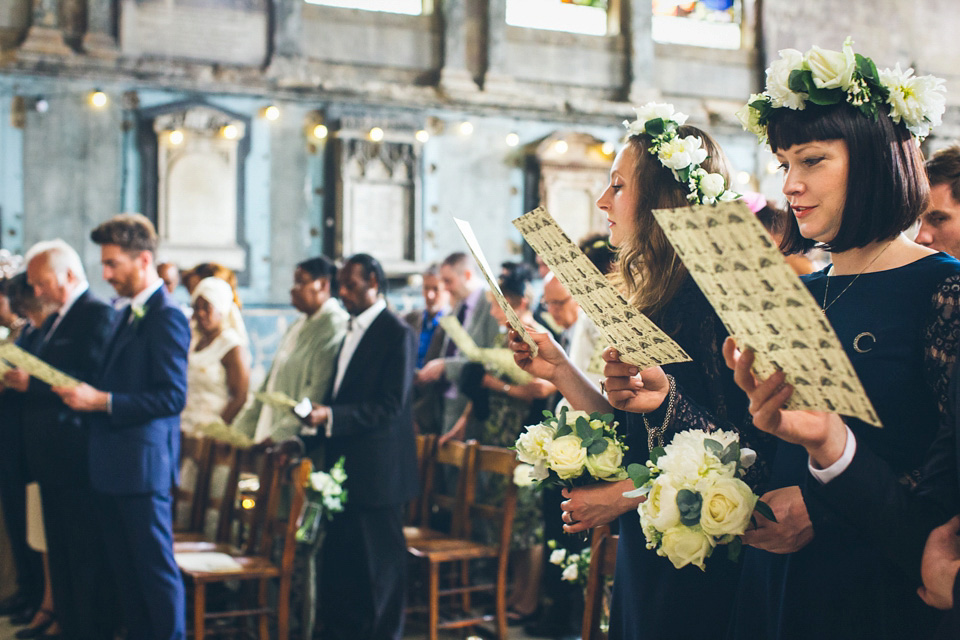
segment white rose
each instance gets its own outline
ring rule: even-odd
[[[932,127],[940,125],[945,108],[945,88],[943,80],[930,75],[917,77],[913,77],[913,68],[903,72],[898,64],[894,70],[886,69],[879,72],[881,81],[890,91],[888,99],[891,118],[897,124],[902,119],[910,132],[921,138],[926,137]]]
[[[743,469],[747,469],[755,463],[757,455],[755,451],[749,448],[743,447],[740,451],[740,467]]]
[[[722,175],[715,173],[710,173],[700,179],[700,189],[704,196],[708,198],[715,199],[725,190],[725,182]]]
[[[676,121],[679,125],[683,125],[687,121],[687,116],[679,112],[675,112],[672,104],[658,103],[652,102],[635,109],[637,120],[641,126],[650,120],[659,119]]]
[[[517,457],[521,462],[536,465],[536,463],[545,459],[547,455],[546,450],[547,445],[554,439],[555,433],[555,428],[541,424],[526,426],[526,431],[519,436],[516,445]]]
[[[520,464],[515,468],[513,478],[514,484],[519,487],[531,486],[534,481],[534,476],[533,476],[535,469],[532,465],[524,463],[525,464]]]
[[[546,448],[547,452],[547,463],[550,469],[557,473],[560,478],[565,480],[577,477],[582,473],[587,457],[587,452],[582,446],[580,438],[573,434],[569,434],[556,439],[549,443]]]
[[[664,532],[680,523],[680,513],[677,503],[678,489],[672,484],[667,476],[661,475],[654,480],[646,500],[640,507],[641,520],[648,522],[656,529]]]
[[[562,565],[566,557],[566,550],[561,548],[553,550],[549,558],[550,563],[558,566]]]
[[[566,581],[573,582],[578,579],[578,565],[574,563],[567,566],[563,571],[561,575],[561,578]]]
[[[704,532],[712,536],[735,535],[742,535],[747,527],[757,499],[748,485],[739,479],[731,478],[717,478],[713,484],[702,493],[703,499],[700,523]]]
[[[789,77],[792,71],[803,67],[803,54],[795,49],[786,49],[779,52],[780,59],[772,63],[766,72],[766,93],[771,97],[774,108],[785,107],[796,110],[803,110],[807,93],[794,93],[789,88]]]
[[[679,524],[664,533],[658,553],[668,558],[678,570],[689,564],[693,564],[704,570],[704,560],[711,555],[713,548],[712,540],[697,528],[690,528]]]
[[[851,40],[848,38],[840,52],[827,50],[814,46],[806,54],[805,61],[813,76],[814,83],[818,88],[825,89],[839,88],[845,91],[849,90],[853,82],[853,77],[856,66],[856,62]]]
[[[701,140],[694,136],[688,136],[684,138],[675,138],[660,146],[658,153],[658,157],[664,165],[673,170],[680,170],[692,165],[699,165],[707,158],[707,152],[701,146]]]
[[[621,469],[623,456],[622,448],[612,438],[603,438],[607,443],[606,449],[598,455],[588,455],[585,463],[588,472],[596,479],[611,481],[623,479],[626,477],[625,471]]]
[[[735,112],[736,116],[745,130],[752,133],[758,137],[761,143],[766,140],[766,127],[760,124],[759,120],[760,112],[756,109],[750,106],[752,103],[765,97],[761,94],[752,94],[745,105]]]
[[[343,468],[338,466],[334,466],[330,473],[331,477],[338,483],[342,483],[346,481],[347,475]]]
[[[584,418],[589,424],[590,420],[590,413],[583,411],[576,411],[568,410],[565,415],[566,423],[567,425],[574,426],[576,422],[579,418]]]
[[[320,493],[324,493],[332,482],[332,478],[325,472],[319,471],[320,472],[315,472],[310,475],[310,485],[313,490]]]

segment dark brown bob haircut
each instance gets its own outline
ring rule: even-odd
[[[832,252],[840,252],[894,237],[912,225],[925,210],[929,194],[929,187],[920,150],[903,123],[893,124],[884,104],[877,119],[871,119],[846,103],[824,106],[807,103],[804,110],[782,108],[773,110],[768,125],[769,144],[772,152],[815,141],[841,140],[846,143],[849,154],[849,162],[846,197],[839,230],[835,238],[823,247]],[[791,215],[786,223],[781,248],[787,254],[809,250],[817,243],[801,236],[795,217]]]
[[[158,240],[155,228],[148,218],[140,214],[120,214],[101,224],[92,231],[90,236],[92,241],[98,245],[117,245],[126,252],[134,256],[144,251],[154,254],[157,248]]]

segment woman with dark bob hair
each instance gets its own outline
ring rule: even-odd
[[[854,54],[848,40],[841,52],[785,50],[767,72],[767,89],[738,113],[747,128],[768,141],[784,172],[784,190],[792,215],[783,243],[794,250],[817,243],[831,251],[833,266],[802,278],[836,332],[884,426],[880,428],[837,414],[782,409],[793,390],[780,372],[760,381],[751,372],[752,352],[739,353],[730,339],[723,352],[739,386],[748,393],[754,425],[780,438],[765,499],[777,515],[776,524],[761,517],[747,549],[731,638],[925,638],[931,636],[940,614],[918,598],[920,559],[927,533],[958,511],[953,415],[948,393],[960,335],[960,261],[916,244],[902,234],[924,210],[929,189],[918,144],[940,120],[944,107],[942,80],[895,70],[878,71],[870,59]]]

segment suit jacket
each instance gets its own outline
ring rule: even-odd
[[[81,414],[70,409],[41,381],[31,378],[23,404],[24,449],[27,464],[31,477],[44,485],[89,485],[89,478],[87,458],[88,436]],[[82,381],[95,384],[101,368],[108,342],[114,330],[117,314],[111,306],[95,296],[88,290],[77,299],[56,327],[52,335],[47,336],[58,315],[51,315],[41,328],[34,349],[34,354],[49,364]]]
[[[415,357],[414,337],[409,327],[388,310],[384,310],[373,321],[363,336],[348,364],[336,396],[329,401],[332,412],[332,432],[326,443],[326,459],[328,469],[341,456],[345,456],[345,468],[348,478],[345,485],[348,493],[348,506],[382,507],[403,504],[416,496],[419,490],[415,442],[411,413],[412,385]]]
[[[443,428],[443,390],[442,385],[434,384],[426,384],[414,387],[413,415],[419,433],[441,433]],[[446,337],[442,326],[437,325],[434,330],[424,358],[424,362],[429,362],[442,356]],[[404,319],[411,328],[414,336],[415,348],[418,348],[424,317],[424,310],[417,310],[407,314]],[[446,309],[445,314],[450,312]]]
[[[112,395],[111,412],[91,414],[89,455],[91,479],[95,490],[115,496],[153,493],[167,494],[177,481],[180,438],[180,413],[185,406],[187,357],[190,338],[188,320],[162,287],[147,300],[142,317],[131,316],[129,321],[121,320],[108,349],[98,386]]]
[[[304,318],[293,349],[289,356],[281,362],[275,358],[259,391],[266,391],[270,375],[275,375],[274,390],[281,392],[298,401],[306,397],[317,403],[323,402],[332,382],[338,351],[343,340],[349,315],[337,302],[312,317]],[[279,441],[298,434],[302,424],[292,412],[274,409],[272,414],[273,422],[273,440]],[[263,404],[256,398],[232,426],[250,437],[255,435]]]
[[[492,347],[500,331],[499,325],[495,318],[490,314],[491,304],[486,295],[481,295],[464,328],[473,339],[477,346],[481,348],[487,348]],[[452,384],[456,386],[459,382],[462,371],[468,360],[461,354],[457,353],[454,357],[445,359],[445,378]],[[449,338],[444,337],[441,353],[446,353]],[[457,316],[463,304],[461,301],[452,311],[452,315]]]
[[[0,464],[10,478],[19,478],[26,482],[34,479],[27,474],[24,456],[24,431],[22,417],[22,413],[24,402],[24,395],[11,389],[3,389],[0,393]],[[31,354],[35,352],[39,329],[27,324],[15,341],[15,344]]]

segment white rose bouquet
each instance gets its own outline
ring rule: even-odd
[[[296,536],[297,541],[308,545],[318,544],[322,539],[323,522],[331,520],[335,514],[344,511],[348,491],[342,486],[348,477],[344,469],[344,458],[341,456],[329,472],[317,471],[310,474],[306,487],[307,491],[306,499],[298,525]]]
[[[544,411],[545,419],[539,424],[527,426],[525,432],[520,435],[515,446],[518,460],[532,467],[525,467],[533,481],[537,483],[567,487],[580,486],[600,481],[613,482],[627,478],[627,473],[622,465],[625,446],[618,437],[616,431],[617,424],[612,414],[588,413],[581,411],[570,411],[564,406],[556,416],[550,411]]]
[[[588,545],[579,553],[569,553],[566,549],[559,547],[556,540],[549,540],[546,545],[551,551],[549,558],[549,563],[559,566],[562,570],[561,579],[565,581],[578,584],[582,587],[586,587],[591,556],[591,549]]]
[[[740,447],[738,434],[731,431],[715,431],[689,430],[678,433],[666,447],[654,447],[646,465],[630,464],[627,470],[637,489],[624,495],[647,498],[638,508],[642,528],[649,548],[671,561],[678,569],[691,563],[705,570],[704,563],[718,545],[727,545],[728,556],[732,561],[738,558],[741,547],[740,537],[751,522],[755,510],[772,521],[776,521],[771,508],[761,501],[741,478],[756,459],[756,453],[749,449]]]

